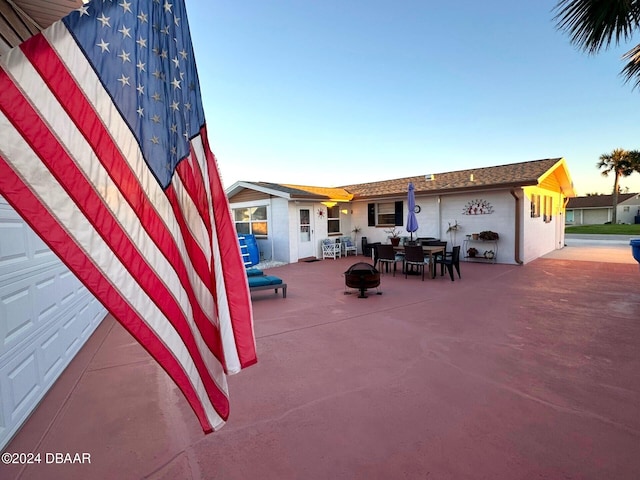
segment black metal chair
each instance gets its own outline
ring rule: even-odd
[[[445,275],[444,274],[444,268],[446,267],[453,282],[454,280],[453,268],[455,268],[458,274],[459,279],[461,279],[459,262],[460,254],[460,246],[454,246],[450,255],[440,255],[436,256],[435,261],[435,265],[440,264],[441,268],[441,276]],[[435,274],[435,267],[434,272]]]
[[[393,263],[393,276],[395,276],[396,268],[396,263],[398,260],[396,253],[392,245],[380,244],[375,247],[376,258],[374,262],[374,267],[378,261],[385,266],[386,273],[390,272],[389,271],[389,266]],[[382,267],[380,267],[379,271],[382,271]]]
[[[425,258],[422,246],[416,246],[408,245],[404,247],[405,254],[404,257],[404,268],[405,278],[407,278],[409,267],[417,269],[422,275],[422,281],[424,281],[425,271]]]

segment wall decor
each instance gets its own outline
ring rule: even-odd
[[[493,208],[491,204],[487,201],[482,199],[476,199],[468,202],[465,206],[462,213],[465,215],[478,215],[489,214],[493,213]]]

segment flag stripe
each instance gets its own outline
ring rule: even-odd
[[[255,339],[252,333],[253,327],[252,311],[241,307],[251,300],[242,256],[229,209],[218,208],[214,211],[217,240],[214,244],[214,252],[217,250],[220,261],[212,268],[218,280],[216,284],[218,291],[218,308],[229,314],[232,318],[244,318],[245,320],[221,326],[221,332],[224,349],[231,349],[231,344],[236,345],[233,349],[238,354],[238,363],[232,367],[227,363],[227,370],[233,373],[256,363],[257,359],[255,352]],[[210,182],[210,188],[213,205],[226,204],[226,196],[223,189],[215,159],[206,142],[207,136],[202,136]],[[243,283],[244,288],[227,288],[226,285],[238,285],[239,281]]]

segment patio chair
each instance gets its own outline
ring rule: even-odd
[[[426,261],[422,246],[408,245],[404,247],[405,252],[404,259],[404,265],[403,267],[405,275],[405,278],[407,278],[409,267],[414,268],[422,275],[422,281],[424,281]]]
[[[327,258],[331,258],[335,259],[341,256],[340,248],[341,249],[340,243],[339,243],[332,239],[322,239],[322,257],[323,259]]]
[[[376,252],[376,259],[374,263],[379,262],[384,265],[386,269],[386,273],[390,272],[389,271],[389,265],[393,264],[393,276],[395,276],[396,268],[396,262],[402,260],[402,257],[397,256],[393,246],[385,244],[381,244],[377,245]],[[382,266],[379,270],[382,271]]]
[[[357,255],[357,246],[355,245],[350,237],[344,237],[341,239],[342,251],[343,256],[347,257],[349,255],[349,251],[353,253],[353,255]]]
[[[453,267],[454,269],[454,266],[458,274],[459,279],[461,279],[459,262],[460,252],[460,246],[454,246],[451,253],[445,256],[439,255],[435,258],[435,265],[440,264],[441,268],[441,276],[445,275],[444,274],[444,268],[446,267],[450,275],[451,281],[454,281]],[[435,273],[435,267],[434,269],[434,275]]]

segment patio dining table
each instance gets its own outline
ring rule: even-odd
[[[429,255],[429,271],[431,275],[431,279],[435,277],[435,267],[434,258],[435,254],[441,253],[444,254],[445,252],[445,246],[436,245],[423,245],[422,248],[424,253]],[[394,247],[394,251],[404,253],[404,246],[399,245]]]

